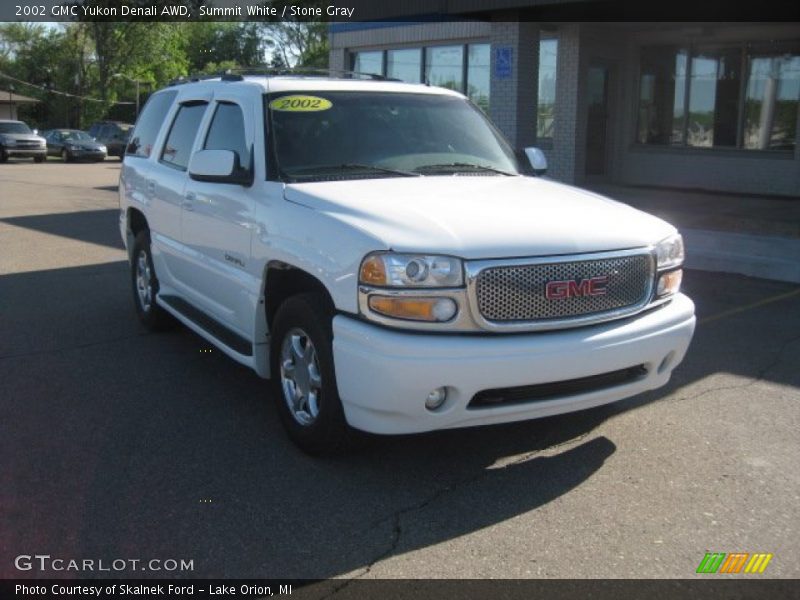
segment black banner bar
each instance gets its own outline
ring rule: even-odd
[[[341,23],[386,20],[409,22],[450,21],[464,19],[495,19],[500,15],[510,21],[554,22],[559,21],[662,21],[685,22],[720,21],[731,22],[800,21],[800,3],[795,0],[761,0],[757,2],[737,2],[729,0],[678,0],[662,1],[624,0],[453,0],[442,2],[431,2],[415,0],[3,0],[0,4],[0,21],[62,22],[71,21],[160,21],[175,22],[198,21],[256,21],[260,22],[292,20]]]
[[[713,575],[703,579],[683,580],[368,580],[359,579],[339,580],[214,580],[204,579],[182,580],[123,579],[67,580],[0,580],[0,595],[2,599],[71,600],[91,598],[136,600],[147,598],[175,599],[288,598],[295,600],[320,600],[331,597],[342,600],[376,599],[381,600],[533,600],[537,599],[606,600],[681,598],[724,598],[728,600],[779,600],[800,598],[799,580],[756,579],[751,576],[721,579]]]

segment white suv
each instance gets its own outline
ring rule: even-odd
[[[120,178],[120,227],[129,253],[136,310],[146,326],[159,329],[174,317],[237,361],[273,381],[278,410],[291,438],[309,453],[340,450],[354,429],[388,435],[529,419],[602,405],[664,385],[686,352],[695,327],[694,304],[679,291],[684,252],[681,237],[670,224],[612,200],[542,178],[543,156],[534,149],[525,150],[539,172],[521,163],[491,122],[461,94],[440,88],[387,81],[293,76],[225,76],[167,87],[150,97],[130,139]]]

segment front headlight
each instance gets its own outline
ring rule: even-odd
[[[656,247],[657,270],[664,270],[680,266],[683,262],[685,257],[684,246],[681,235],[677,233],[659,242]]]
[[[445,256],[410,254],[380,253],[374,253],[367,256],[361,264],[359,279],[359,284],[382,287],[423,288],[437,288],[458,287],[463,285],[463,268],[461,260],[453,257]]]
[[[15,146],[17,141],[13,138],[4,136],[0,136],[0,143],[2,143],[7,146]]]
[[[684,263],[685,253],[682,237],[677,233],[656,244],[657,277],[656,286],[656,298],[665,298],[679,293],[682,280],[682,269],[678,268]]]

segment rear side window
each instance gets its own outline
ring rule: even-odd
[[[238,154],[240,167],[245,169],[249,168],[250,162],[249,149],[246,142],[244,119],[241,108],[237,104],[225,102],[218,104],[205,142],[204,149],[213,150],[229,150],[234,151]]]
[[[201,120],[208,104],[204,102],[200,103],[183,104],[180,108],[171,127],[161,155],[161,162],[173,167],[183,170],[187,168],[193,144],[198,131]]]
[[[164,122],[167,113],[178,91],[169,91],[156,94],[150,97],[137,121],[135,128],[126,149],[128,155],[146,158],[150,156],[157,136]],[[98,137],[97,132],[93,136]]]

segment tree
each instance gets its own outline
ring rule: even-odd
[[[263,24],[267,46],[273,55],[273,62],[278,62],[289,67],[302,67],[327,68],[329,47],[327,34],[328,24],[320,22],[304,22],[287,20],[285,21]]]
[[[250,66],[264,63],[266,46],[261,34],[261,26],[257,23],[201,22],[191,22],[185,24],[187,44],[186,49],[190,73],[197,73],[209,70],[207,65],[211,64],[232,63],[236,66]]]

